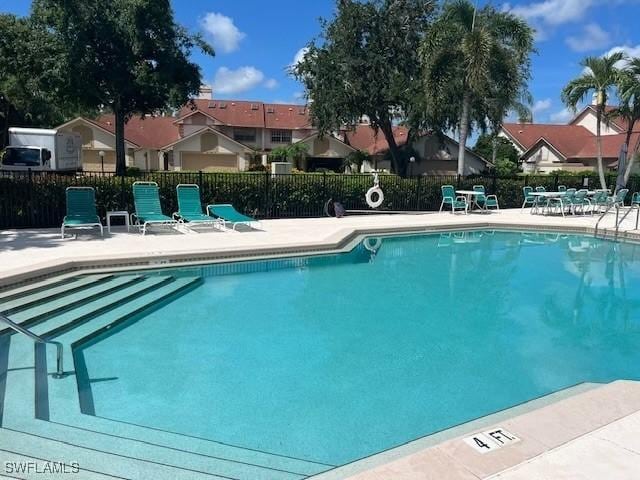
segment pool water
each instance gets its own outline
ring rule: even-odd
[[[161,309],[76,351],[85,360],[87,377],[78,380],[90,388],[94,415],[333,465],[340,465],[581,382],[607,382],[640,377],[640,247],[579,236],[506,232],[459,232],[455,233],[370,239],[347,254],[321,257],[205,267],[193,270],[205,277],[204,284]]]

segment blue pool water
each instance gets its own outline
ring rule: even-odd
[[[95,415],[334,465],[340,465],[455,425],[582,382],[609,382],[620,378],[640,380],[640,247],[584,237],[500,232],[471,232],[385,238],[375,256],[361,245],[349,254],[302,259],[213,266],[185,271],[204,275],[204,284],[161,309],[82,348],[77,354],[84,356]]]

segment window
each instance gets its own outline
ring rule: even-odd
[[[291,143],[292,139],[292,130],[271,130],[271,143]]]
[[[6,149],[2,163],[7,166],[16,166],[37,167],[41,166],[41,152],[39,148],[30,148],[12,147]]]
[[[234,128],[234,140],[240,142],[244,142],[255,143],[256,139],[256,128]]]

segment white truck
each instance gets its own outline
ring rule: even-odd
[[[6,148],[1,160],[0,169],[24,171],[30,169],[36,171],[79,171],[82,166],[82,140],[79,134],[63,132],[51,129],[22,128],[12,127],[9,131],[9,144]]]

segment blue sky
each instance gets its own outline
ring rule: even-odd
[[[270,102],[302,102],[302,87],[286,74],[286,70],[302,47],[319,32],[319,17],[331,17],[336,0],[315,0],[311,1],[291,0],[193,0],[185,1],[173,0],[177,20],[193,31],[202,31],[216,49],[216,58],[208,58],[198,54],[193,58],[201,65],[205,81],[214,85],[214,95],[219,98],[252,99]],[[560,101],[560,90],[569,79],[580,73],[579,60],[588,55],[601,55],[619,47],[634,55],[640,56],[640,30],[637,26],[640,15],[640,0],[512,0],[508,2],[494,1],[496,7],[509,9],[527,19],[537,30],[537,53],[533,58],[533,78],[529,86],[535,100],[534,121],[564,123],[570,115]],[[23,15],[28,13],[31,0],[0,0],[0,11]],[[485,0],[479,0],[480,5],[486,4]]]

